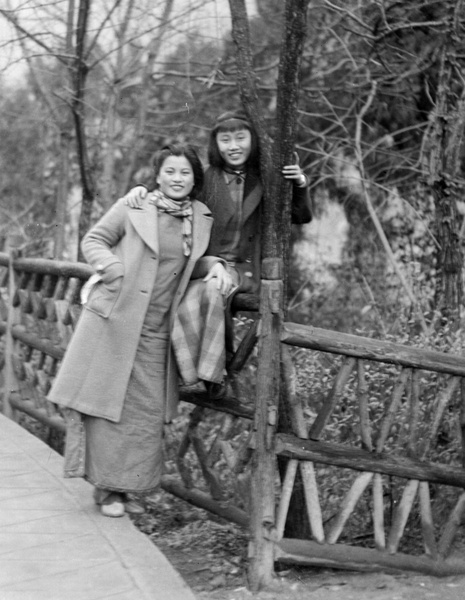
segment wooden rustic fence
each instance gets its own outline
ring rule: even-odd
[[[183,388],[181,398],[194,407],[190,410],[185,428],[177,442],[174,472],[163,476],[162,488],[188,501],[243,526],[251,531],[250,562],[258,579],[274,561],[365,570],[408,570],[439,575],[465,572],[465,560],[453,557],[454,542],[462,543],[460,526],[465,508],[464,442],[465,438],[465,361],[462,357],[284,322],[279,304],[274,299],[280,294],[273,277],[263,283],[259,318],[238,321],[239,336],[229,363],[230,383],[226,399],[210,401],[204,392]],[[3,411],[13,419],[24,412],[54,430],[65,432],[65,422],[59,409],[45,399],[80,313],[79,292],[92,270],[84,264],[20,258],[0,252],[0,332],[3,349]],[[289,510],[298,494],[303,497],[302,532],[309,530],[306,539],[287,536]],[[259,394],[276,375],[281,383],[280,399]],[[239,295],[233,309],[258,310],[258,299]],[[284,431],[278,427],[285,415],[290,425]]]

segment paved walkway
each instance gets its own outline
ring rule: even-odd
[[[0,414],[0,600],[195,600],[194,595],[164,556],[149,539],[137,530],[128,517],[114,519],[102,517],[93,503],[91,486],[81,479],[62,479],[62,457],[12,421]]]

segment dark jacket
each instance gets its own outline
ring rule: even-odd
[[[210,167],[205,171],[205,180],[201,198],[202,202],[208,206],[212,212],[214,220],[209,246],[206,254],[226,258],[232,251],[236,257],[235,266],[241,277],[241,281],[239,291],[254,292],[258,290],[260,278],[261,243],[260,227],[261,219],[261,201],[263,197],[263,187],[256,171],[247,172],[244,189],[242,224],[238,246],[236,237],[237,228],[234,217],[234,206],[225,179],[223,169]],[[310,222],[312,217],[311,213],[307,187],[294,186],[292,202],[292,223],[301,224]]]

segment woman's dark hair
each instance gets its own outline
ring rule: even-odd
[[[219,117],[215,125],[210,132],[208,150],[208,157],[209,165],[215,167],[223,168],[226,164],[218,149],[216,137],[219,132],[234,132],[243,129],[247,129],[251,134],[251,151],[247,161],[247,165],[255,169],[259,170],[260,162],[260,153],[258,136],[255,130],[246,117],[242,117],[242,113],[226,113]]]
[[[158,153],[154,160],[154,179],[155,181],[166,159],[170,156],[184,156],[189,162],[192,168],[194,177],[194,186],[190,196],[192,198],[197,198],[202,189],[204,178],[204,173],[202,164],[195,148],[191,144],[177,143],[171,143],[171,144],[164,146]]]

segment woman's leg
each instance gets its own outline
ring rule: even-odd
[[[224,376],[226,358],[225,345],[225,317],[224,298],[217,288],[215,279],[206,282],[197,280],[191,282],[179,307],[175,318],[172,335],[172,344],[181,378],[186,385],[191,385],[196,383],[200,380],[217,383],[222,383]]]

